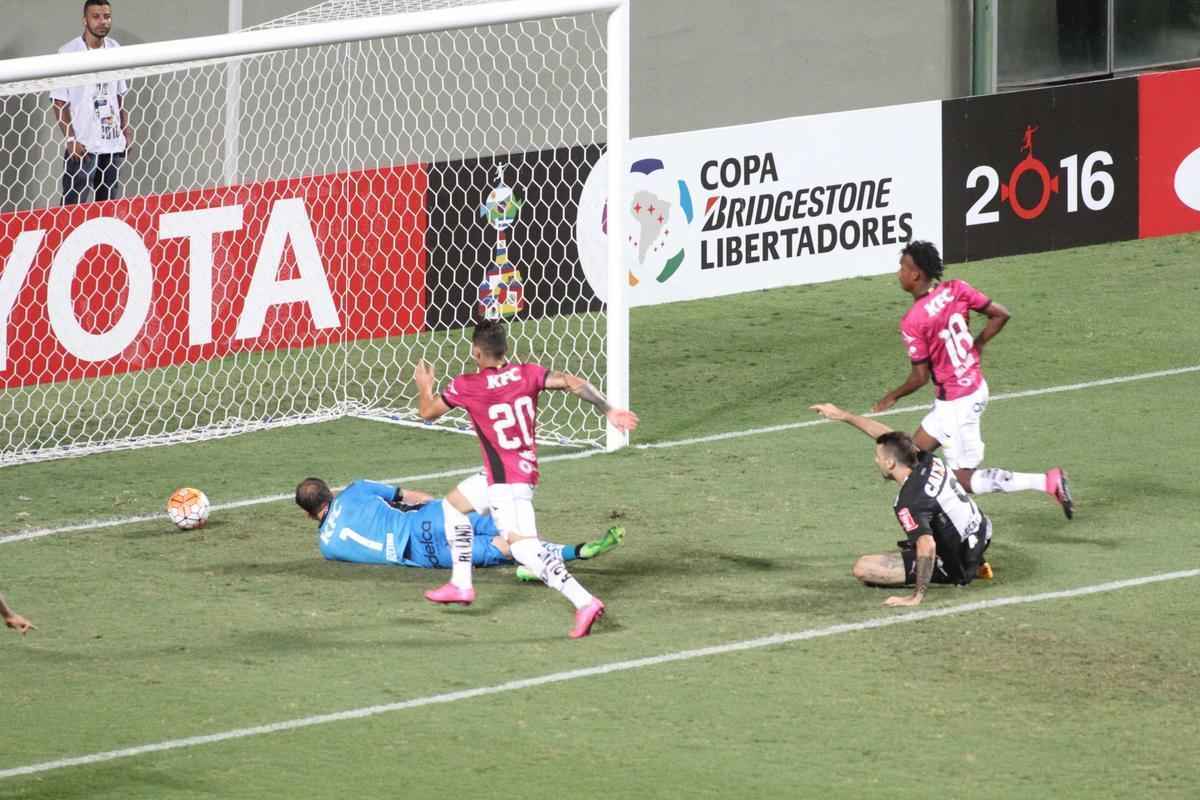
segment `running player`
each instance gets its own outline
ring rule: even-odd
[[[569,391],[605,414],[611,424],[624,432],[635,428],[639,419],[631,411],[611,407],[602,393],[585,380],[532,363],[509,363],[506,324],[497,320],[484,320],[477,325],[472,336],[472,357],[480,371],[459,375],[446,384],[440,394],[434,394],[434,370],[422,360],[413,373],[418,392],[419,416],[432,422],[457,406],[465,410],[472,421],[480,443],[488,484],[486,498],[470,499],[470,503],[447,503],[446,527],[453,559],[451,582],[424,595],[433,603],[469,605],[476,598],[472,583],[471,528],[465,512],[489,510],[514,559],[537,575],[545,584],[563,594],[576,608],[575,624],[569,635],[573,638],[586,637],[606,606],[591,594],[567,571],[560,554],[539,539],[532,498],[538,475],[536,444],[536,419],[538,396],[542,390]]]
[[[884,478],[896,482],[900,488],[893,506],[896,517],[907,538],[899,543],[900,553],[861,556],[853,566],[853,575],[866,585],[893,587],[913,585],[912,595],[887,597],[886,606],[916,606],[922,601],[931,583],[966,585],[977,577],[991,578],[994,572],[983,558],[992,538],[992,524],[962,487],[944,461],[928,451],[921,450],[907,434],[893,431],[882,423],[849,413],[831,404],[818,404],[811,408],[829,419],[847,422],[872,437],[876,444],[874,460]]]
[[[296,504],[318,523],[318,547],[325,559],[370,564],[386,564],[425,568],[450,568],[451,561],[444,521],[443,501],[422,493],[365,480],[355,481],[335,496],[324,479],[309,477],[296,486]],[[490,516],[471,513],[467,516],[473,528],[473,566],[486,567],[513,563],[507,542],[500,536]],[[614,526],[596,541],[575,545],[546,545],[559,549],[564,561],[593,558],[615,548],[623,540],[624,528]],[[486,479],[480,474],[468,479],[486,488]],[[537,580],[531,573],[520,573],[517,578]]]
[[[963,487],[974,493],[1043,491],[1058,502],[1068,520],[1073,517],[1073,504],[1065,472],[1059,466],[1040,473],[1019,473],[997,468],[980,469],[985,447],[981,433],[981,417],[989,399],[989,388],[982,374],[980,357],[983,347],[1000,332],[1010,318],[1008,310],[964,281],[952,280],[942,283],[943,263],[937,248],[928,241],[912,241],[902,251],[898,278],[902,289],[913,296],[915,302],[901,320],[900,332],[911,363],[911,374],[903,384],[884,395],[871,410],[880,413],[933,380],[935,387],[934,405],[912,437],[921,450],[931,452],[942,446],[945,461]],[[977,337],[973,337],[968,323],[971,310],[987,316],[987,323]]]

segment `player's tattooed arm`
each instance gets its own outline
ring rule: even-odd
[[[890,427],[878,421],[857,415],[840,408],[833,404],[825,403],[810,406],[810,410],[814,411],[831,420],[846,422],[866,434],[874,440],[880,436],[891,431]]]
[[[932,535],[926,534],[919,537],[916,543],[914,593],[909,596],[894,596],[887,598],[884,604],[888,606],[915,606],[920,604],[924,598],[931,581],[936,560],[936,546]]]
[[[912,363],[910,374],[903,384],[889,392],[872,407],[872,411],[877,413],[889,409],[900,399],[916,391],[928,383],[932,375],[929,363],[925,361]]]
[[[1004,306],[993,301],[982,312],[989,318],[984,328],[974,340],[976,350],[981,351],[986,343],[996,336],[1007,323],[1011,316],[1009,310]]]
[[[546,389],[567,391],[594,406],[605,415],[613,426],[622,431],[630,431],[636,428],[639,420],[636,414],[629,410],[616,408],[610,405],[604,394],[586,380],[565,372],[552,371],[547,373],[545,383]]]
[[[607,413],[610,406],[605,396],[589,382],[582,378],[565,372],[552,371],[547,374],[545,384],[547,389],[568,391],[597,408],[602,413]]]

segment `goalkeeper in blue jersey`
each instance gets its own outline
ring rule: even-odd
[[[445,527],[444,501],[425,493],[367,480],[356,480],[335,496],[324,479],[309,477],[296,486],[296,504],[318,523],[319,550],[326,559],[358,563],[395,565],[424,568],[451,568],[452,558]],[[467,515],[473,530],[472,565],[480,567],[514,564],[508,545],[489,515],[472,513]],[[596,541],[577,545],[550,545],[561,548],[563,561],[592,558],[616,547],[622,541],[624,530],[614,526]],[[462,482],[454,491],[471,495],[474,481],[480,482],[486,492],[486,481],[481,474]],[[517,576],[523,580],[538,580],[534,574],[519,566]]]

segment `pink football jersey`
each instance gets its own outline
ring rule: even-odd
[[[990,303],[989,298],[964,281],[952,280],[940,284],[913,304],[900,322],[900,332],[910,360],[914,363],[930,362],[938,400],[953,400],[969,395],[978,389],[983,381],[979,354],[969,327],[970,311],[982,312]]]
[[[537,484],[539,478],[536,439],[536,418],[539,392],[545,387],[547,370],[540,365],[524,363],[484,369],[479,372],[459,375],[447,384],[441,395],[446,405],[462,408],[468,413],[478,435],[489,484],[506,483]]]

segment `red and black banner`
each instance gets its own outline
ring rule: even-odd
[[[1021,92],[966,98],[943,103],[943,254],[947,261],[956,262],[1138,238],[1139,167],[1138,80],[1131,78]]]
[[[486,159],[401,166],[93,203],[0,216],[0,388],[65,381],[211,360],[239,352],[311,347],[336,342],[468,327],[483,318],[536,318],[598,310],[602,307],[583,274],[573,230],[586,177],[601,155],[600,146],[553,149]]]
[[[425,167],[417,165],[233,186],[0,215],[0,388],[66,381],[210,360],[239,352],[271,350],[412,333],[425,328]]]

